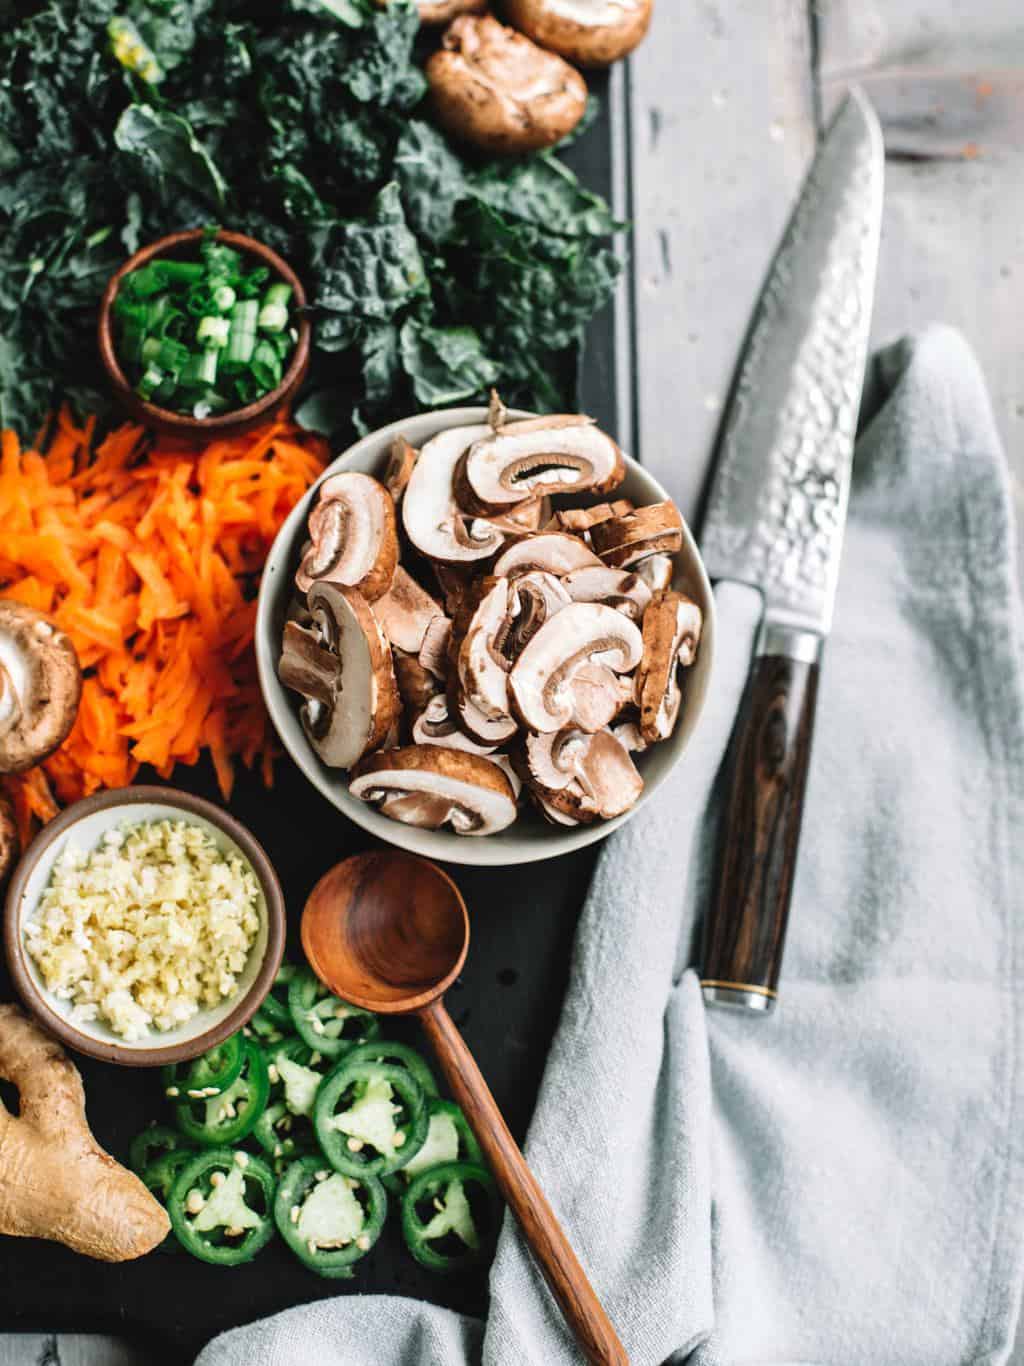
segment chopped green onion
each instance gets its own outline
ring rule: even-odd
[[[214,239],[207,239],[200,245],[200,252],[206,272],[210,276],[233,278],[240,273],[242,265],[242,256],[239,251]]]
[[[144,399],[149,401],[163,383],[165,378],[164,372],[156,365],[150,364],[145,370],[136,387],[136,392]]]
[[[281,360],[272,346],[265,340],[261,339],[254,349],[250,367],[252,376],[258,384],[268,391],[274,388],[281,382],[282,374]]]
[[[213,291],[213,302],[218,311],[222,313],[229,313],[236,302],[236,292],[229,284],[222,284]]]
[[[258,321],[259,328],[264,331],[278,333],[284,331],[288,322],[288,304],[292,292],[289,284],[278,282],[269,286],[263,298]]]
[[[181,384],[186,387],[201,387],[212,386],[216,380],[220,352],[214,348],[191,354],[181,376]]]
[[[201,319],[197,329],[197,340],[206,347],[219,350],[227,346],[231,324],[227,318],[214,316],[206,316]]]
[[[257,324],[259,308],[256,300],[241,300],[232,309],[228,344],[224,357],[225,368],[239,369],[250,364],[256,342]]]

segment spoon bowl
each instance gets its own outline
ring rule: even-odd
[[[353,856],[328,871],[313,888],[303,913],[300,935],[309,964],[332,993],[360,1008],[384,1014],[418,1014],[448,1084],[478,1140],[496,1180],[588,1362],[609,1366],[628,1366],[628,1357],[550,1205],[507,1127],[499,1109],[466,1044],[444,1006],[443,995],[463,967],[469,946],[469,922],[466,906],[454,882],[439,867],[417,856],[383,849]]]
[[[351,857],[327,871],[311,892],[301,924],[303,948],[314,971],[339,997],[361,1008],[383,1014],[413,1013],[441,997],[461,971],[469,946],[469,918],[463,898],[451,878],[434,864],[411,855],[387,851],[373,851]]]

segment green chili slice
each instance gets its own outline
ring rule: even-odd
[[[297,1157],[316,1150],[316,1141],[310,1118],[291,1112],[283,1100],[267,1106],[257,1121],[251,1135],[273,1163],[290,1162]]]
[[[291,980],[288,993],[289,1010],[296,1031],[309,1047],[333,1058],[338,1058],[355,1046],[376,1037],[380,1030],[380,1021],[372,1013],[359,1009],[331,994],[310,970],[304,969]]]
[[[423,1055],[412,1046],[396,1041],[377,1038],[362,1044],[357,1044],[344,1054],[345,1062],[368,1061],[386,1062],[405,1067],[413,1076],[428,1097],[439,1095],[438,1085],[432,1070]]]
[[[186,1139],[180,1131],[165,1125],[151,1124],[134,1138],[129,1148],[128,1162],[131,1169],[140,1177],[159,1157],[188,1146]]]
[[[198,1058],[186,1063],[165,1066],[161,1073],[165,1095],[172,1100],[204,1100],[219,1095],[237,1079],[242,1070],[245,1058],[244,1037],[237,1033]]]
[[[378,1239],[383,1228],[387,1210],[387,1197],[379,1181],[371,1175],[362,1175],[357,1178],[334,1172],[316,1155],[292,1162],[282,1177],[274,1204],[274,1216],[277,1227],[286,1243],[305,1266],[324,1277],[338,1279],[351,1278],[353,1265],[366,1256]]]
[[[273,1097],[282,1100],[292,1114],[310,1117],[319,1087],[333,1065],[333,1061],[318,1051],[312,1049],[300,1038],[292,1037],[265,1049]]]
[[[260,1007],[261,1013],[289,1032],[294,1029],[288,1007],[288,988],[290,983],[300,970],[295,964],[285,963],[280,967],[269,992]]]
[[[493,1179],[484,1167],[471,1163],[451,1162],[427,1169],[412,1181],[402,1200],[402,1224],[405,1241],[414,1258],[424,1267],[443,1274],[464,1268],[483,1257],[498,1229],[498,1201]]]
[[[320,1085],[313,1108],[313,1120],[317,1138],[332,1167],[343,1174],[358,1177],[368,1174],[377,1175],[399,1169],[421,1149],[428,1131],[428,1112],[423,1089],[406,1068],[373,1061],[348,1062],[345,1058]]]
[[[239,1075],[228,1087],[213,1097],[201,1099],[186,1099],[175,1107],[176,1122],[182,1133],[199,1145],[209,1147],[222,1146],[239,1141],[251,1132],[267,1103],[269,1092],[269,1079],[263,1051],[252,1040],[245,1040],[243,1063]]]
[[[269,1166],[259,1157],[224,1147],[199,1154],[180,1171],[172,1187],[168,1201],[168,1211],[173,1231],[185,1249],[200,1260],[217,1265],[232,1266],[250,1261],[274,1235],[273,1210],[276,1180]]]
[[[485,1162],[480,1146],[460,1107],[453,1102],[435,1096],[428,1098],[428,1130],[423,1146],[401,1169],[382,1178],[386,1187],[393,1193],[400,1195],[407,1185],[423,1172],[435,1167],[453,1162],[460,1162],[483,1167]]]

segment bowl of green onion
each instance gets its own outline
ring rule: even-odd
[[[211,228],[167,235],[133,254],[110,279],[101,303],[97,333],[101,357],[116,396],[132,415],[148,425],[184,435],[205,436],[242,430],[255,424],[296,394],[308,368],[310,332],[304,289],[295,273],[277,253],[247,235]]]

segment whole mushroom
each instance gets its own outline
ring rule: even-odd
[[[587,87],[581,75],[558,55],[543,48],[486,13],[480,16],[464,15],[455,19],[445,32],[440,49],[429,58],[425,70],[437,119],[453,136],[491,152],[518,155],[553,145],[567,136],[582,118],[587,105]]]
[[[653,0],[504,0],[503,9],[509,21],[536,42],[582,67],[603,67],[617,61],[637,47],[647,32],[653,9]]]
[[[0,773],[18,773],[35,766],[60,746],[74,726],[81,694],[82,680],[78,658],[70,639],[40,612],[8,598],[0,602]]]

